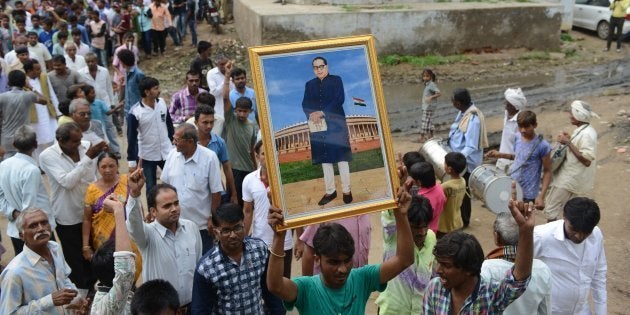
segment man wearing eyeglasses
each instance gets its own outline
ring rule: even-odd
[[[212,218],[214,226],[214,232],[219,244],[202,257],[197,266],[194,275],[192,307],[192,314],[268,314],[263,310],[262,297],[261,278],[265,269],[268,254],[266,244],[259,238],[245,237],[244,216],[242,209],[238,204],[227,203],[218,207]]]
[[[350,185],[349,163],[352,159],[352,154],[346,117],[343,107],[345,96],[343,84],[341,77],[329,74],[327,60],[322,57],[315,57],[312,62],[313,70],[316,77],[306,83],[302,107],[308,119],[312,161],[313,165],[321,164],[323,169],[326,192],[319,202],[320,206],[325,205],[337,197],[337,192],[335,186],[333,163],[338,163],[344,203],[352,203],[352,196]]]
[[[163,279],[169,282],[177,291],[181,307],[177,314],[186,314],[192,300],[192,286],[194,270],[198,260],[201,256],[202,244],[197,225],[193,222],[180,217],[180,201],[176,188],[168,184],[157,184],[147,192],[147,204],[150,214],[156,220],[150,223],[144,222],[140,197],[142,189],[146,181],[142,167],[143,161],[140,161],[136,169],[129,176],[128,181],[130,196],[126,204],[127,226],[129,234],[140,250],[143,260],[142,277],[145,282],[154,279]]]

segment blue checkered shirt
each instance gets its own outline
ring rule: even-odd
[[[193,287],[192,314],[264,314],[262,303],[261,289],[261,278],[265,269],[268,254],[266,245],[261,239],[246,237],[243,242],[244,251],[239,265],[225,254],[218,245],[211,250],[200,260],[195,272]]]
[[[480,277],[477,286],[471,295],[465,300],[461,310],[450,311],[451,303],[451,291],[442,286],[439,277],[432,279],[427,288],[423,300],[423,314],[433,315],[464,314],[502,314],[505,308],[524,293],[530,278],[520,281],[515,280],[512,273],[512,267],[506,273],[505,278],[500,282],[487,282]]]

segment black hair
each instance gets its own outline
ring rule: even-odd
[[[70,115],[69,110],[69,108],[71,100],[64,100],[59,102],[58,107],[59,110],[63,115],[68,116]]]
[[[27,33],[27,37],[34,36],[38,37],[38,33],[34,31],[30,31],[28,32]]]
[[[64,56],[62,55],[57,55],[52,58],[52,62],[55,63],[55,62],[60,63],[64,65],[66,65],[66,61]]]
[[[193,69],[191,69],[187,71],[186,76],[186,80],[188,77],[189,76],[196,76],[201,77],[201,74],[197,71]]]
[[[563,211],[564,219],[568,221],[571,225],[573,230],[577,232],[587,233],[590,234],[599,222],[600,218],[600,209],[597,203],[592,199],[585,197],[575,197],[566,202]]]
[[[236,108],[247,109],[251,110],[253,106],[253,104],[250,98],[244,96],[237,98],[235,106]]]
[[[414,194],[407,212],[408,221],[412,225],[428,224],[433,218],[433,209],[431,205],[429,200],[425,197],[421,195]]]
[[[112,237],[97,249],[92,258],[91,263],[94,274],[99,281],[101,285],[109,287],[113,287],[113,280],[115,275],[114,264],[115,240]]]
[[[211,48],[212,46],[212,44],[210,42],[206,41],[199,41],[197,45],[197,52],[200,54],[205,51]]]
[[[196,100],[198,104],[198,106],[201,104],[209,106],[214,109],[214,108],[216,101],[215,96],[207,92],[202,92],[204,93],[199,93],[196,98]]]
[[[72,28],[71,33],[71,35],[80,35],[82,34],[80,30],[81,29],[76,28]]]
[[[335,256],[341,254],[353,257],[355,250],[354,245],[354,241],[350,233],[341,225],[337,223],[326,223],[320,225],[313,238],[313,246],[315,254],[319,256]]]
[[[204,115],[214,115],[215,113],[214,108],[208,105],[202,104],[204,105],[198,105],[195,111],[194,115],[195,121],[198,121],[199,117],[203,114]]]
[[[451,258],[455,267],[463,269],[465,271],[469,272],[474,276],[479,276],[484,258],[484,254],[481,246],[477,239],[472,235],[459,231],[455,231],[447,234],[438,240],[434,248],[433,253],[436,259],[445,258]]]
[[[133,52],[127,49],[121,49],[117,54],[118,59],[126,66],[130,67],[134,66],[136,61]]]
[[[153,186],[147,193],[147,204],[149,208],[156,208],[156,200],[157,196],[161,190],[171,190],[177,193],[177,191],[175,187],[169,184],[163,183]]]
[[[326,64],[327,66],[327,61],[324,57],[318,56],[316,57],[312,60],[312,64],[313,63],[317,60],[322,60],[325,66]]]
[[[246,75],[246,71],[244,69],[240,68],[234,68],[231,72],[231,78],[233,79],[238,76],[242,75]]]
[[[420,182],[420,186],[425,188],[429,188],[435,186],[436,182],[435,173],[433,166],[427,162],[420,162],[412,165],[412,166],[409,170],[409,175],[415,180]]]
[[[55,137],[58,142],[65,142],[69,140],[72,132],[81,132],[81,130],[79,126],[76,122],[69,122],[58,127],[55,133]]]
[[[462,106],[467,107],[471,105],[471,98],[470,94],[468,90],[464,88],[457,88],[453,90],[453,100],[458,101]]]
[[[37,64],[39,64],[37,60],[35,59],[28,59],[23,62],[23,69],[25,73],[30,71],[34,69],[34,65]]]
[[[263,141],[257,141],[254,147],[255,153],[258,154],[260,153],[260,149],[261,149],[263,143],[261,142]]]
[[[94,90],[95,90],[94,86],[93,86],[89,84],[84,84],[81,88],[86,96],[87,96],[88,93]]]
[[[140,80],[139,87],[141,97],[145,97],[147,96],[146,91],[151,89],[154,87],[159,86],[159,81],[156,79],[152,77],[146,76]]]
[[[219,222],[223,222],[225,223],[232,224],[244,220],[244,214],[242,208],[239,204],[231,203],[224,203],[219,206],[215,211],[212,217],[212,222],[215,227],[219,226]]]
[[[26,77],[25,73],[19,70],[13,70],[9,73],[8,78],[8,86],[21,88],[25,87]]]
[[[162,279],[161,279],[148,280],[136,290],[131,301],[130,310],[133,315],[138,315],[142,314],[147,315],[153,315],[161,313],[163,310],[168,309],[175,311],[179,310],[180,304],[178,294],[174,287],[167,281]]]
[[[119,163],[118,159],[114,153],[110,152],[103,152],[99,154],[97,158],[97,167],[99,166],[101,161],[105,158],[110,158],[115,160],[117,166]]]
[[[436,76],[433,70],[429,69],[430,68],[425,68],[422,73],[423,77],[425,73],[429,75],[431,77],[431,81],[436,82]]]
[[[57,36],[58,40],[61,39],[67,39],[68,37],[68,32],[64,30],[65,31],[61,31],[57,32]]]
[[[456,172],[460,174],[466,169],[467,165],[466,157],[461,153],[459,152],[450,152],[446,154],[445,159],[445,164],[450,167]]]
[[[402,158],[403,163],[408,170],[410,169],[413,164],[420,162],[424,162],[426,161],[424,157],[417,151],[412,151],[405,153]]]

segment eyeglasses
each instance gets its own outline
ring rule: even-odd
[[[229,235],[233,232],[237,235],[244,230],[244,226],[243,224],[239,224],[230,229],[230,228],[215,229],[221,236],[226,237],[231,236]]]
[[[77,112],[76,114],[80,116],[81,117],[89,117],[91,116],[91,112]]]
[[[323,70],[325,69],[327,65],[320,65],[316,66],[313,66],[313,70]]]

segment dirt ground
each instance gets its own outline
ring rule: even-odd
[[[595,94],[579,97],[592,104],[601,117],[592,123],[599,133],[596,182],[594,190],[588,195],[598,202],[602,211],[602,218],[599,225],[604,234],[608,263],[608,309],[610,314],[627,314],[630,303],[630,275],[622,270],[630,259],[630,241],[623,236],[630,225],[630,219],[625,212],[630,204],[630,196],[627,184],[630,172],[630,117],[624,113],[630,114],[630,91],[626,85],[608,87]],[[547,54],[519,49],[468,53],[464,62],[433,66],[442,82],[456,82],[500,77],[515,73],[531,74],[552,72],[559,69],[575,68],[587,68],[595,64],[620,59],[628,60],[630,53],[630,47],[626,44],[622,53],[602,52],[605,42],[598,39],[593,34],[571,31],[570,35],[575,41],[565,43],[560,51]],[[177,51],[168,46],[165,58],[142,60],[139,67],[146,73],[160,80],[164,98],[168,99],[171,94],[184,86],[184,75],[196,53],[187,37],[184,49]],[[572,131],[567,111],[571,98],[561,102],[538,104],[530,104],[530,109],[537,112],[539,124],[538,131],[549,138],[561,131]],[[224,25],[224,35],[214,35],[206,24],[199,27],[199,40],[211,40],[216,52],[222,52],[235,60],[238,66],[249,69],[247,49],[241,43],[232,25]],[[476,235],[486,252],[492,249],[491,229],[494,218],[491,212],[485,209],[480,201],[474,201],[471,225],[465,231]],[[381,79],[385,84],[418,83],[423,68],[406,64],[392,66],[380,65]],[[382,258],[382,241],[378,214],[371,214],[373,228],[370,263],[379,263]],[[395,152],[405,152],[419,149],[419,145],[410,141],[418,136],[413,132],[393,133]],[[502,117],[487,117],[488,132],[499,132],[502,127]],[[3,231],[3,244],[7,250],[1,260],[5,266],[14,255],[9,240]],[[376,309],[373,302],[374,294],[369,302],[366,313],[375,315]],[[298,263],[294,262],[292,275],[300,275]],[[544,224],[544,218],[540,212],[537,216],[537,224]],[[5,226],[3,217],[0,226]]]

